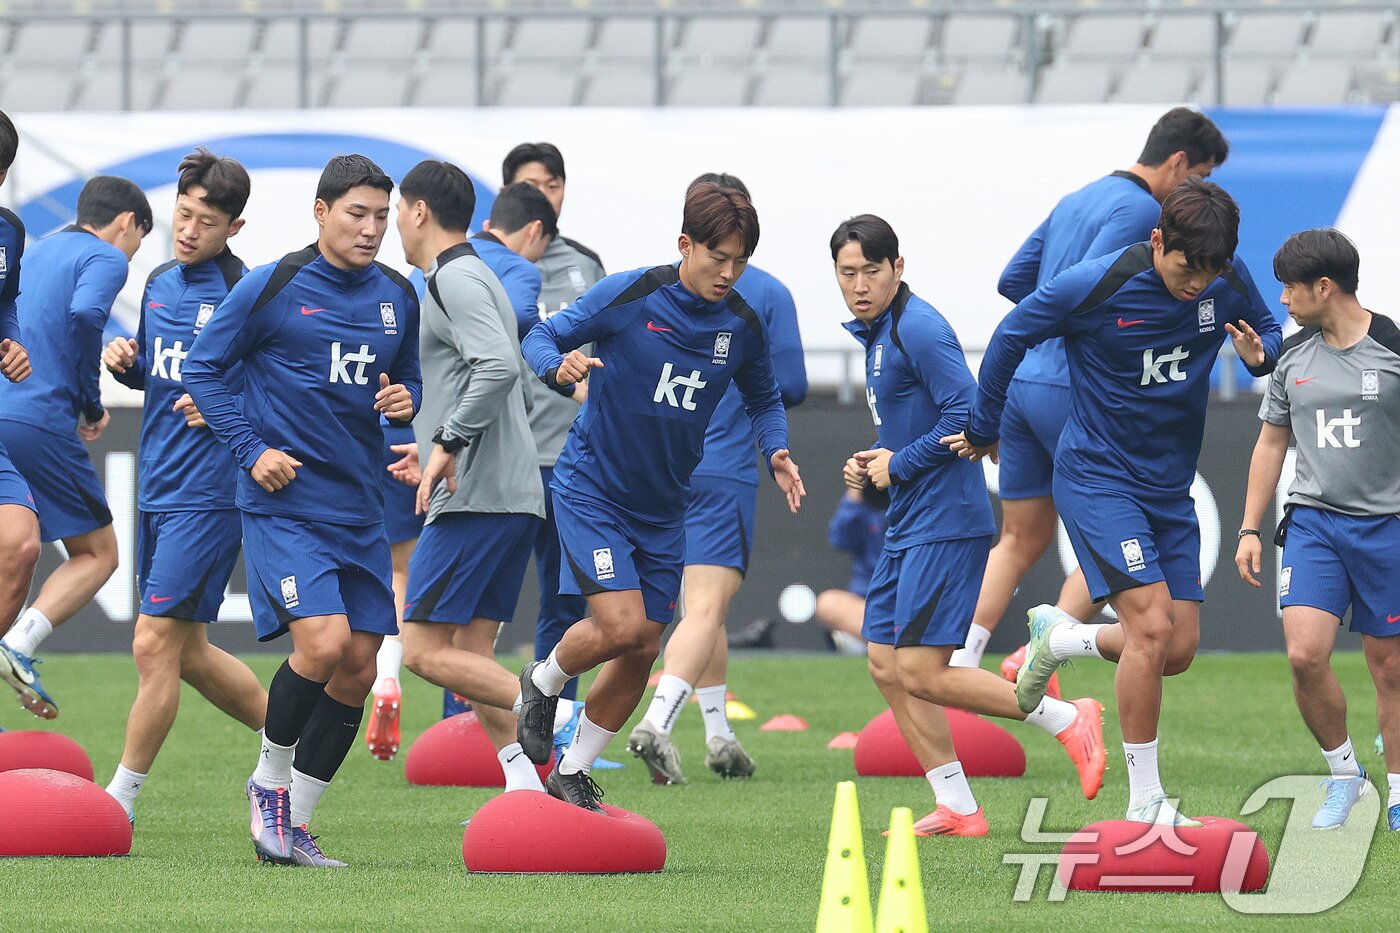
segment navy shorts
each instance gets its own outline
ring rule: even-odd
[[[1070,409],[1070,391],[1068,387],[1013,380],[1009,389],[1000,428],[998,495],[1003,500],[1028,499],[1052,495],[1053,467],[1056,448]]]
[[[422,530],[424,517],[415,513],[417,487],[405,484],[394,478],[387,470],[388,465],[401,459],[402,455],[391,451],[389,446],[415,442],[412,427],[395,425],[383,426],[385,441],[383,453],[384,457],[379,474],[379,484],[384,497],[385,526],[389,543],[396,544],[417,538]]]
[[[215,621],[239,554],[242,537],[241,515],[237,509],[177,512],[140,512],[137,542],[137,575],[141,601],[140,612],[147,615],[203,622]]]
[[[1188,493],[1164,499],[1082,486],[1057,474],[1054,483],[1054,499],[1095,602],[1126,589],[1166,581],[1172,600],[1203,601],[1200,571],[1200,532],[1192,498]]]
[[[989,535],[915,545],[897,550],[885,549],[880,555],[867,594],[862,636],[871,643],[899,647],[922,646],[963,646],[973,618],[993,537]]]
[[[41,541],[48,542],[85,534],[111,524],[112,516],[107,504],[104,490],[85,447],[76,434],[55,433],[15,421],[0,420],[0,442],[6,446],[13,466],[27,483],[39,520]]]
[[[746,573],[753,542],[757,486],[725,478],[712,476],[693,476],[691,482],[691,496],[685,519],[685,565],[710,565],[734,568]]]
[[[529,514],[450,512],[441,514],[424,527],[409,563],[405,621],[467,624],[478,617],[507,623],[513,619],[539,519]]]
[[[242,518],[246,575],[257,637],[263,642],[283,635],[294,619],[328,615],[346,615],[352,630],[390,635],[398,633],[392,585],[392,560],[383,524],[356,526],[319,522],[244,512]]]
[[[637,520],[608,502],[566,494],[555,489],[553,501],[561,548],[560,593],[588,596],[602,592],[641,590],[647,618],[666,625],[673,620],[684,564],[684,526],[664,527]]]
[[[37,508],[28,484],[15,467],[4,445],[0,442],[0,505],[9,504],[22,505],[37,513]]]
[[[1304,506],[1292,508],[1283,554],[1279,585],[1280,607],[1305,606],[1319,609],[1342,619],[1351,608],[1350,631],[1378,637],[1400,635],[1400,516],[1352,516]]]

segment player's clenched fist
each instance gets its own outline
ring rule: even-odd
[[[102,362],[113,373],[123,373],[135,365],[138,353],[138,345],[135,339],[118,337],[112,340],[103,351]]]
[[[295,468],[304,466],[299,460],[279,450],[270,449],[263,452],[250,470],[251,477],[267,492],[275,492],[287,486],[296,476]]]
[[[573,385],[584,380],[592,368],[601,368],[605,365],[601,359],[594,357],[589,357],[576,349],[565,356],[555,373],[555,384],[562,386]]]
[[[26,349],[16,341],[8,338],[0,342],[0,372],[10,381],[16,383],[28,377],[32,372]]]
[[[380,373],[380,388],[376,395],[374,408],[390,420],[399,421],[409,421],[414,414],[413,400],[407,388],[401,384],[391,384],[388,374]]]
[[[857,491],[862,491],[867,483],[867,474],[866,467],[853,456],[846,461],[843,470],[843,480],[848,488]]]
[[[183,415],[187,423],[187,427],[194,428],[206,427],[206,422],[188,393],[181,395],[172,407],[172,411]]]

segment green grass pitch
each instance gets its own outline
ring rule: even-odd
[[[316,871],[259,865],[248,844],[243,784],[254,763],[255,739],[187,688],[179,720],[140,798],[132,856],[110,860],[0,860],[0,884],[21,914],[7,908],[0,927],[18,928],[621,930],[811,930],[816,916],[834,785],[854,776],[850,752],[824,748],[836,732],[859,729],[882,706],[860,660],[830,656],[747,656],[732,662],[731,689],[758,712],[759,721],[736,724],[759,766],[752,781],[724,783],[704,770],[699,711],[689,707],[675,733],[692,784],[655,788],[618,738],[606,754],[629,762],[623,771],[599,773],[609,802],[642,813],[662,827],[670,850],[664,873],[638,876],[480,876],[463,870],[460,823],[492,795],[487,790],[414,788],[403,781],[401,761],[378,763],[358,744],[319,810],[314,828],[328,853],[352,863],[348,871]],[[1109,665],[1086,661],[1061,675],[1068,695],[1093,694],[1105,700],[1110,771],[1098,800],[1086,802],[1059,744],[1031,727],[1010,726],[1028,751],[1027,777],[972,782],[993,829],[985,839],[921,839],[918,845],[931,928],[1071,930],[1210,927],[1393,929],[1400,834],[1377,834],[1362,880],[1348,900],[1321,917],[1271,918],[1236,915],[1217,895],[1071,894],[1063,903],[1047,903],[1048,869],[1029,903],[1012,902],[1018,868],[1002,864],[1003,853],[1054,850],[1020,842],[1020,824],[1032,795],[1048,796],[1047,831],[1070,831],[1095,820],[1121,817],[1126,800]],[[1255,787],[1280,774],[1321,772],[1323,764],[1294,707],[1283,656],[1202,656],[1188,674],[1168,681],[1162,734],[1164,782],[1189,812],[1233,816]],[[63,711],[54,725],[87,748],[102,784],[115,768],[136,677],[129,657],[54,655],[42,673]],[[931,793],[923,779],[863,779],[858,782],[866,855],[875,894],[883,855],[882,831],[893,806],[912,806],[916,818],[931,808]],[[1351,702],[1350,729],[1363,761],[1384,794],[1384,765],[1374,754],[1374,697],[1360,654],[1345,654],[1334,660]],[[439,717],[441,692],[410,676],[405,686],[405,745]],[[1288,804],[1276,801],[1248,819],[1275,855]],[[761,733],[757,724],[778,713],[799,713],[812,727],[803,733]],[[16,709],[0,716],[5,728],[32,728],[34,720]],[[251,660],[265,683],[280,660],[259,655]]]

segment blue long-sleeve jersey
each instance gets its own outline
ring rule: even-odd
[[[704,301],[681,284],[677,267],[666,265],[607,276],[566,309],[535,325],[521,344],[526,361],[548,384],[564,353],[591,342],[594,354],[606,365],[591,372],[588,398],[574,421],[554,472],[554,489],[606,501],[644,522],[673,527],[682,523],[689,499],[690,477],[701,458],[706,427],[731,381],[738,386],[765,458],[788,446],[786,417],[769,356],[769,338],[762,319],[734,289],[718,303]]]
[[[833,547],[849,552],[852,557],[851,577],[846,590],[861,596],[866,596],[874,570],[884,546],[887,519],[884,511],[865,502],[854,502],[843,495],[837,509],[828,526],[828,541]]]
[[[980,446],[996,440],[1010,380],[1027,349],[1048,338],[1064,336],[1073,391],[1069,416],[1057,450],[1055,470],[1079,483],[1097,488],[1173,496],[1188,492],[1202,445],[1212,366],[1227,335],[1223,325],[1245,319],[1261,337],[1267,360],[1252,371],[1256,376],[1270,373],[1279,354],[1283,334],[1240,258],[1193,300],[1181,301],[1171,295],[1154,267],[1152,244],[1145,242],[1075,265],[1022,300],[995,330],[980,370],[977,397],[967,428],[967,439]]]
[[[234,508],[237,467],[229,450],[206,428],[191,428],[173,406],[185,392],[182,370],[192,344],[234,285],[247,271],[242,261],[226,248],[220,255],[196,265],[185,265],[172,260],[158,267],[149,275],[143,293],[137,336],[136,364],[114,377],[125,386],[146,392],[139,448],[138,506],[151,513]],[[236,365],[229,370],[226,381],[234,395],[242,394],[242,367]]]
[[[1147,239],[1160,218],[1160,206],[1144,180],[1128,171],[1116,171],[1062,198],[1007,264],[998,282],[998,293],[1016,303],[1069,267],[1083,260],[1102,256]],[[1062,339],[1051,339],[1029,350],[1015,375],[1019,381],[1066,386],[1070,383]]]
[[[770,338],[770,357],[785,408],[796,407],[806,398],[808,384],[796,308],[790,291],[771,274],[749,265],[740,278],[744,298],[763,320]],[[753,485],[758,483],[753,426],[745,411],[737,386],[731,385],[722,396],[705,433],[703,455],[693,474],[726,477]]]
[[[113,304],[128,275],[128,260],[120,250],[80,227],[70,226],[35,243],[25,257],[24,291],[18,297],[18,317],[33,374],[18,384],[0,378],[0,417],[23,421],[56,433],[75,432],[80,415],[94,422],[103,416],[99,384],[103,332]]]
[[[248,273],[229,293],[195,341],[183,368],[185,385],[215,435],[228,446],[240,468],[236,505],[248,512],[347,525],[368,525],[383,522],[383,499],[378,483],[384,438],[374,404],[382,373],[409,390],[416,412],[423,392],[419,365],[419,305],[412,286],[402,276],[377,262],[361,270],[343,270],[329,263],[313,245]],[[247,472],[268,448],[280,449],[303,463],[291,484],[276,492],[266,493]],[[244,393],[240,410],[227,374],[240,361],[243,367]]]
[[[20,291],[21,262],[25,243],[25,228],[19,217],[8,209],[0,208],[0,340],[12,339],[22,343],[18,320],[16,301]]]
[[[476,253],[500,281],[510,301],[516,317],[519,329],[518,337],[522,339],[541,318],[538,305],[542,284],[542,275],[535,265],[509,248],[489,232],[481,232],[470,238]]]
[[[891,306],[872,322],[850,321],[843,325],[866,347],[866,397],[877,430],[878,446],[894,452],[890,462],[891,486],[886,547],[901,549],[920,544],[994,534],[995,525],[982,467],[959,457],[939,440],[957,432],[966,421],[976,387],[958,339],[945,318],[929,304],[912,293],[907,283],[901,283]]]

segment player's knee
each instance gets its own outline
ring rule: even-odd
[[[3,548],[0,552],[0,585],[7,583],[12,584],[16,589],[23,588],[27,590],[31,580],[41,552],[41,546],[37,533],[30,534],[28,530],[18,534],[5,533],[3,541]]]
[[[436,652],[419,640],[405,637],[403,641],[403,665],[416,675],[428,679]]]
[[[817,597],[814,610],[815,618],[824,626],[829,629],[834,627],[836,618],[840,613],[841,599],[845,591],[829,589],[821,592]]]
[[[645,660],[649,664],[654,661],[660,655],[661,633],[661,627],[643,619],[643,624],[634,628],[627,636],[624,649],[626,653],[640,660]]]
[[[1190,667],[1194,659],[1199,643],[1199,635],[1186,643],[1173,641],[1164,671],[1164,675],[1173,676],[1185,673]]]
[[[884,652],[872,652],[867,653],[868,668],[873,681],[883,691],[899,689],[901,685],[900,674],[892,658],[883,657]]]
[[[144,675],[166,668],[178,667],[182,656],[182,646],[171,632],[159,630],[151,626],[138,623],[134,633],[132,646],[133,658],[139,673]]]
[[[1005,556],[1011,557],[1028,566],[1036,561],[1049,548],[1054,532],[1053,524],[1048,530],[1031,524],[1006,525],[996,546]]]
[[[1287,649],[1287,657],[1294,680],[1305,683],[1314,681],[1325,676],[1330,670],[1330,652],[1322,650],[1310,645],[1289,645]]]
[[[1379,693],[1393,696],[1400,693],[1400,655],[1393,655],[1383,659],[1372,660],[1369,665],[1373,680]]]
[[[348,632],[343,634],[339,633],[323,633],[321,637],[296,646],[295,652],[300,663],[293,665],[299,672],[305,671],[304,676],[309,679],[325,681],[340,667],[349,645]]]

